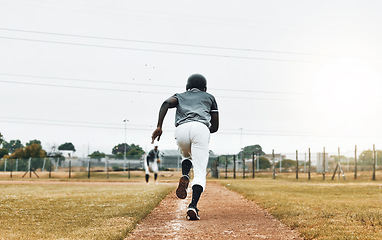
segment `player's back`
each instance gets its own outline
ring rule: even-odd
[[[209,126],[211,118],[210,112],[217,111],[217,105],[214,96],[208,93],[195,88],[183,93],[174,94],[174,97],[177,98],[178,102],[176,114],[175,125],[177,126],[184,123],[192,121],[196,121],[201,122],[208,126]]]

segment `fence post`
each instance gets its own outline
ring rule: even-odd
[[[311,177],[311,156],[310,147],[308,150],[308,153],[309,151],[308,156],[309,157],[308,164],[308,178],[310,181]]]
[[[130,159],[128,162],[128,179],[130,179]]]
[[[255,166],[254,155],[254,151],[252,154],[252,177],[255,178]]]
[[[32,175],[31,166],[31,158],[29,158],[28,170],[30,174],[30,179]]]
[[[19,159],[17,157],[16,162],[16,168],[15,170],[17,173],[18,169],[18,163]]]
[[[274,149],[272,149],[272,167],[273,175],[273,179],[275,179],[275,161],[274,158],[275,160],[274,153]]]
[[[298,150],[296,150],[296,179],[298,179],[299,168],[298,157]]]
[[[325,146],[323,149],[323,180],[325,180]]]
[[[376,180],[375,172],[376,170],[376,155],[375,144],[373,144],[373,172],[372,179],[373,181]]]
[[[243,168],[243,179],[245,179],[245,161],[244,150],[242,150],[242,154]]]
[[[340,147],[338,147],[338,161],[340,165],[338,166],[341,166],[340,149]],[[338,179],[340,179],[340,172],[341,172],[339,168],[338,171],[339,169],[338,174]],[[342,170],[342,167],[341,168]]]
[[[69,162],[69,178],[71,178],[71,159]]]
[[[233,155],[233,159],[234,165],[233,174],[234,180],[236,177],[236,155]]]
[[[355,167],[354,178],[356,181],[357,177],[357,145],[355,145]]]
[[[228,164],[227,166],[228,162],[228,155],[226,155],[225,164],[225,179],[227,179],[227,170]]]
[[[106,159],[106,167],[107,175],[107,179],[109,179],[109,167],[108,158],[104,158]]]
[[[218,156],[217,159],[217,176],[219,180],[220,178],[220,156]]]
[[[88,164],[88,179],[90,179],[90,159],[89,157]]]
[[[52,162],[52,159],[49,159],[49,178],[51,178]]]
[[[7,159],[5,159],[4,166],[4,172],[6,172],[7,163]]]

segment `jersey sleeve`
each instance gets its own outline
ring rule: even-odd
[[[218,112],[218,107],[217,103],[215,99],[216,98],[212,96],[212,102],[211,109],[211,113],[214,112]]]

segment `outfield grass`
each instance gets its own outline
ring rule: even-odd
[[[28,183],[22,184],[0,184],[0,239],[122,239],[132,230],[136,223],[149,213],[175,186],[167,184],[149,185],[138,183],[123,184],[93,183],[82,183],[54,184],[40,183],[36,182],[32,184]]]
[[[289,178],[279,178],[275,180],[268,178],[261,178],[242,180],[222,180],[222,183],[228,188],[239,192],[249,199],[253,200],[268,211],[274,216],[290,227],[299,231],[305,239],[382,239],[382,182],[360,181],[330,181],[332,180],[321,181],[293,180]]]

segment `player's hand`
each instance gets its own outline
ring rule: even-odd
[[[157,159],[157,163],[160,163],[161,162],[159,158]]]
[[[158,126],[152,134],[152,140],[151,144],[153,144],[155,139],[158,138],[157,140],[159,141],[162,134],[162,129],[159,127]]]

